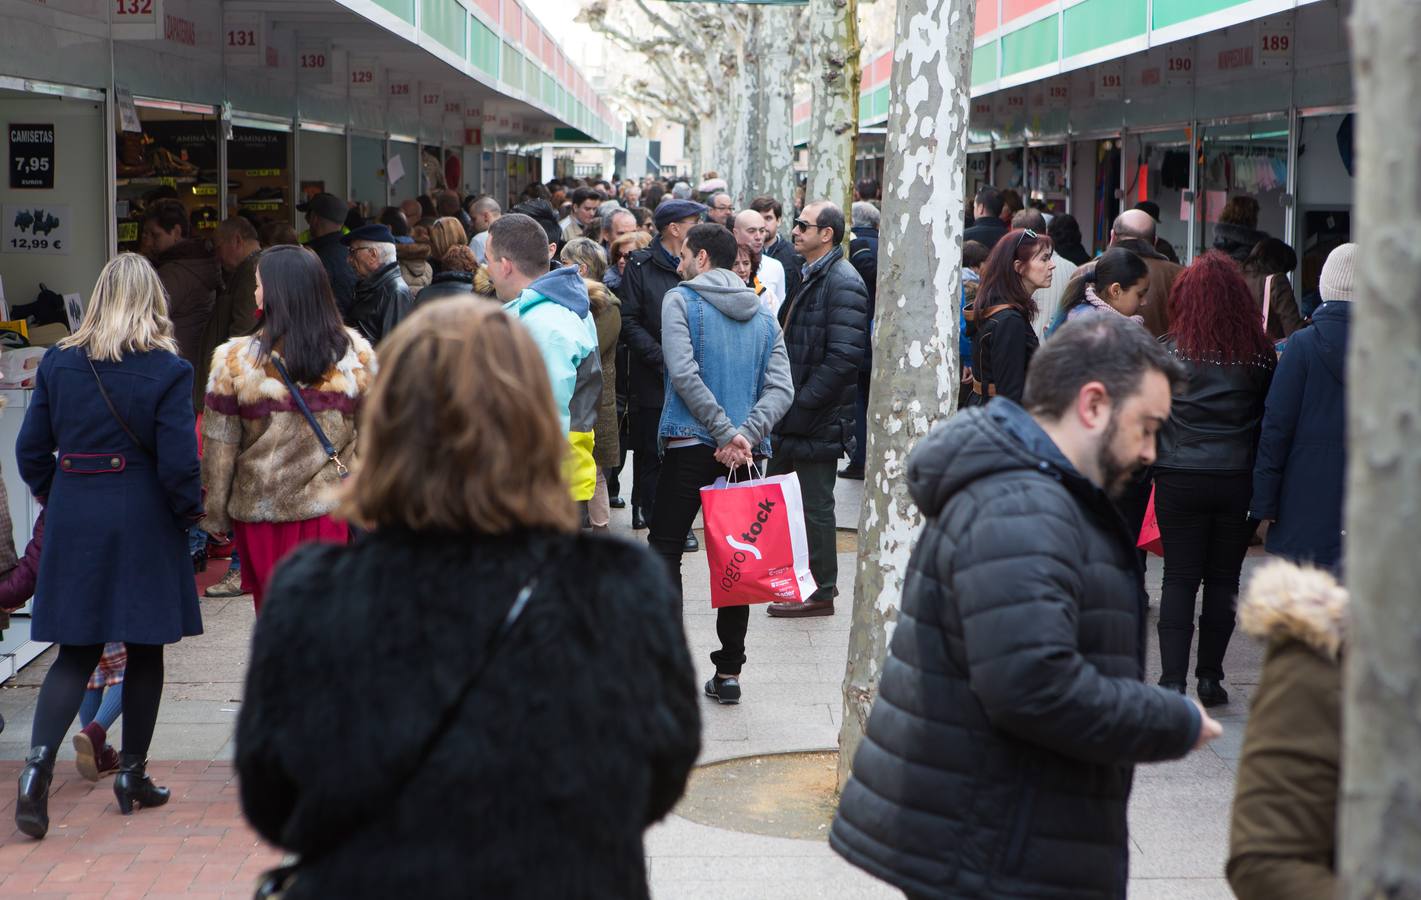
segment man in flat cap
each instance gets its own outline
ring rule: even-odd
[[[631,447],[633,451],[633,528],[643,528],[653,508],[660,465],[658,430],[664,399],[664,364],[661,345],[662,303],[667,293],[682,282],[678,270],[682,245],[689,230],[700,222],[708,207],[690,200],[673,199],[662,202],[653,214],[658,236],[648,247],[631,254],[617,293],[622,302],[622,338],[629,350],[630,364],[628,376]],[[687,535],[687,551],[697,550],[694,535]]]
[[[353,230],[341,240],[347,248],[351,266],[359,277],[354,289],[354,301],[347,320],[375,346],[408,315],[413,305],[413,296],[401,273],[397,258],[394,236],[388,227],[382,224],[369,224]]]
[[[349,212],[349,204],[332,194],[322,192],[297,205],[298,210],[304,213],[308,224],[310,236],[306,246],[317,254],[327,271],[339,309],[348,322],[350,310],[354,300],[354,288],[358,278],[349,261],[342,239],[343,227]]]

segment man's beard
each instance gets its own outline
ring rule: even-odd
[[[1097,462],[1101,476],[1103,489],[1112,500],[1119,499],[1131,485],[1143,467],[1136,461],[1122,462],[1114,457],[1113,447],[1118,431],[1117,415],[1112,413],[1098,451]]]

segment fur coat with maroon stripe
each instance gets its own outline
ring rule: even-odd
[[[201,526],[210,533],[228,533],[232,522],[292,522],[312,519],[332,512],[339,475],[272,364],[258,360],[258,335],[233,339],[219,347],[214,354],[206,393],[202,430],[204,442],[202,469],[208,515]],[[354,459],[357,410],[377,371],[375,351],[357,332],[347,329],[351,344],[344,356],[316,383],[301,386],[301,395],[345,463]]]

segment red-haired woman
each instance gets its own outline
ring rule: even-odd
[[[1160,433],[1156,472],[1156,511],[1164,546],[1163,591],[1158,629],[1163,670],[1160,684],[1184,692],[1194,628],[1195,597],[1203,583],[1196,670],[1199,700],[1207,707],[1228,703],[1221,664],[1233,629],[1242,563],[1257,523],[1248,519],[1253,468],[1265,402],[1277,359],[1245,280],[1227,256],[1215,250],[1204,255],[1178,277],[1171,290],[1168,307],[1171,332],[1162,340],[1190,371],[1188,386],[1174,401],[1169,420]]]
[[[995,396],[1003,396],[1020,403],[1028,365],[1040,342],[1032,324],[1039,310],[1032,296],[1034,291],[1051,286],[1054,269],[1051,238],[1028,229],[1015,229],[998,240],[986,262],[972,312],[967,313],[968,326],[974,339],[972,392],[967,405],[980,406]]]

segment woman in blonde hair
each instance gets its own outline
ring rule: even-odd
[[[243,813],[262,836],[304,857],[284,897],[392,896],[417,883],[424,898],[647,898],[642,831],[674,807],[698,750],[699,715],[679,605],[664,568],[643,546],[578,533],[578,516],[562,474],[566,445],[542,355],[522,324],[493,305],[452,298],[421,305],[381,347],[382,363],[361,422],[359,467],[347,488],[345,512],[374,531],[357,545],[302,547],[277,572],[256,630],[236,741]],[[380,657],[377,666],[348,665],[353,647]],[[563,848],[556,865],[546,864],[549,846]]]
[[[468,242],[463,226],[457,218],[443,217],[435,221],[429,228],[432,264],[436,275],[444,270],[444,258],[450,249],[457,246],[467,246]]]
[[[83,701],[85,689],[107,642],[124,642],[128,653],[122,707],[124,721],[119,774],[113,787],[121,813],[164,804],[169,796],[145,775],[146,757],[156,721],[163,684],[163,646],[203,631],[185,531],[202,517],[201,480],[191,399],[193,368],[178,355],[162,286],[152,266],[143,257],[125,252],[104,266],[79,329],[45,354],[38,369],[34,393],[16,444],[20,473],[36,497],[46,500],[46,539],[40,560],[32,626],[32,637],[61,645],[38,697],[27,764],[20,774],[15,819],[21,832],[40,839],[48,829],[47,799],[57,747]]]

